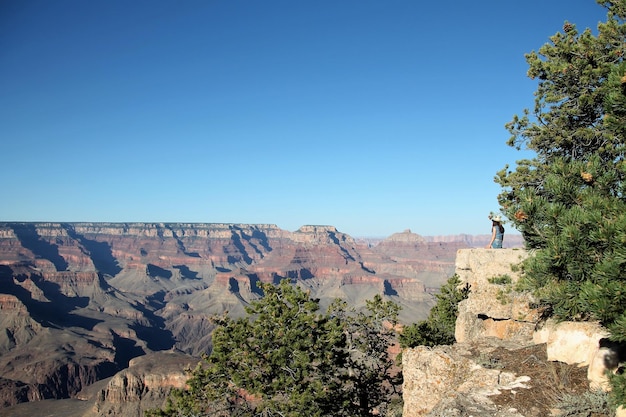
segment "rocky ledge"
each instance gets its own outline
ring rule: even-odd
[[[581,398],[588,394],[607,389],[606,371],[616,370],[618,363],[612,363],[610,359],[619,355],[619,347],[606,344],[607,331],[596,323],[542,321],[542,311],[533,308],[533,299],[526,293],[517,293],[514,288],[519,276],[516,266],[529,255],[522,249],[461,249],[457,254],[455,270],[464,285],[470,284],[469,297],[460,303],[455,334],[455,345],[430,348],[421,346],[403,351],[403,392],[404,404],[403,417],[538,417],[568,415],[561,400],[567,398]],[[624,417],[624,410],[617,410],[617,417]],[[598,417],[606,414],[592,414]]]

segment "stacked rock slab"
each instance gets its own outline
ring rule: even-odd
[[[456,273],[461,281],[462,285],[469,284],[471,293],[467,299],[459,303],[459,312],[456,323],[455,336],[457,342],[469,342],[486,337],[494,337],[507,340],[513,339],[532,344],[533,333],[541,312],[530,307],[532,301],[528,293],[515,294],[514,287],[520,276],[516,268],[529,254],[523,249],[474,249],[458,250],[456,260]]]

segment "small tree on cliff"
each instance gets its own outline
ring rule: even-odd
[[[458,303],[468,297],[470,290],[469,283],[462,287],[459,276],[455,274],[447,280],[446,284],[442,286],[438,294],[436,294],[437,302],[430,311],[427,319],[404,328],[400,336],[400,343],[402,348],[410,348],[418,346],[452,345],[455,341],[455,327],[458,314]]]
[[[345,326],[347,360],[346,365],[349,377],[343,389],[347,391],[350,399],[350,411],[348,415],[358,416],[391,415],[394,411],[392,404],[400,400],[401,396],[399,389],[402,383],[402,374],[390,354],[390,347],[397,342],[398,336],[396,331],[397,319],[400,307],[391,301],[384,301],[380,295],[376,295],[373,299],[366,301],[366,312],[357,312],[349,308],[344,300],[337,300],[331,305],[329,310],[331,315],[338,318]]]
[[[523,235],[529,248],[537,250],[525,263],[523,282],[536,293],[558,318],[580,320],[598,320],[610,328],[615,340],[626,340],[626,182],[626,152],[624,87],[626,82],[623,59],[626,52],[626,0],[607,1],[597,0],[608,10],[606,22],[599,23],[597,37],[588,29],[580,33],[574,24],[568,23],[537,51],[526,55],[529,77],[538,80],[534,109],[514,118],[507,126],[512,135],[508,143],[519,149],[524,147],[537,153],[533,159],[519,161],[514,172],[507,167],[497,174],[496,181],[504,188],[499,198],[502,209]]]
[[[217,319],[218,326],[213,335],[213,351],[191,373],[187,390],[174,391],[165,409],[149,411],[148,416],[294,416],[371,416],[387,407],[399,382],[389,371],[391,367],[387,352],[391,338],[381,325],[386,320],[395,321],[399,307],[378,297],[368,303],[368,314],[349,315],[343,302],[336,302],[326,314],[319,314],[319,303],[297,287],[284,280],[277,286],[261,284],[265,296],[247,307],[247,317],[236,319],[225,317]]]

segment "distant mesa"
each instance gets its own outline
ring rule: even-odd
[[[338,232],[335,226],[325,225],[302,225],[298,230],[298,232],[305,233],[318,233],[331,232],[336,233]]]
[[[396,242],[417,243],[425,243],[426,241],[422,236],[418,234],[412,233],[410,229],[406,229],[402,232],[393,234],[384,241]]]

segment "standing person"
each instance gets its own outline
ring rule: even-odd
[[[502,248],[503,239],[505,230],[502,225],[502,221],[500,216],[494,216],[490,215],[489,217],[492,221],[492,234],[490,243],[485,248]]]

